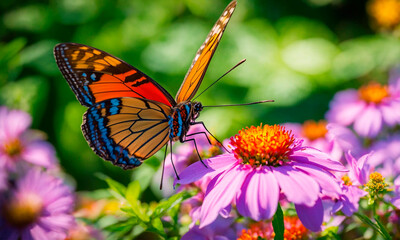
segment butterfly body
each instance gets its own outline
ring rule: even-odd
[[[203,109],[200,102],[187,102],[185,103],[181,103],[176,106],[173,111],[170,117],[169,115],[169,120],[170,134],[169,136],[172,141],[179,141],[183,142],[184,141],[183,137],[185,136],[189,129],[191,124],[195,123],[195,121],[199,115],[200,111]]]
[[[236,6],[236,1],[232,1],[227,7],[210,32],[205,41],[198,51],[178,92],[175,99],[159,84],[139,70],[120,59],[93,47],[75,43],[62,43],[55,46],[54,54],[58,67],[80,103],[88,108],[83,117],[83,122],[81,128],[84,136],[92,150],[103,159],[110,161],[115,165],[128,169],[140,166],[143,161],[150,157],[169,142],[176,141],[184,142],[188,131],[191,125],[195,124],[200,112],[203,108],[200,102],[192,102],[220,40],[227,24]]]

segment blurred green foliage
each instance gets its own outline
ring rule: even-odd
[[[127,61],[156,80],[174,96],[195,54],[208,32],[227,4],[229,0],[54,0],[50,1],[36,0],[14,1],[6,0],[0,2],[0,104],[24,110],[33,115],[34,127],[43,130],[56,148],[62,165],[66,172],[74,177],[78,189],[97,189],[103,182],[94,176],[94,172],[102,172],[126,184],[143,167],[133,171],[124,171],[98,158],[87,145],[80,131],[80,125],[85,108],[81,107],[56,66],[52,52],[54,45],[61,42],[76,42],[96,47]],[[246,58],[247,62],[231,73],[198,99],[205,105],[240,103],[272,98],[276,102],[245,107],[205,109],[201,114],[200,120],[205,122],[209,130],[221,139],[234,135],[239,129],[254,124],[265,123],[302,122],[309,119],[322,119],[335,92],[348,87],[356,87],[369,80],[379,81],[387,78],[387,71],[400,60],[400,41],[391,35],[374,33],[370,27],[364,1],[336,0],[273,1],[269,0],[239,0],[236,11],[229,24],[200,89],[204,89],[240,60]],[[160,161],[148,160],[149,165],[141,176],[154,174]],[[144,176],[142,185],[148,186],[152,178]],[[164,153],[157,153],[161,159]]]

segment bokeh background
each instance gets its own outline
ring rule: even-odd
[[[178,89],[197,50],[229,1],[225,0],[74,0],[23,0],[19,1],[1,0],[0,8],[0,104],[28,111],[33,117],[33,127],[46,133],[50,142],[55,146],[61,165],[79,190],[91,190],[106,186],[95,174],[101,172],[123,183],[136,179],[150,182],[163,156],[163,150],[138,169],[131,171],[124,171],[97,157],[88,146],[81,133],[80,126],[85,108],[80,105],[56,66],[52,51],[56,44],[62,42],[76,42],[96,47],[120,58],[138,68],[157,81],[174,96]],[[356,87],[365,82],[386,80],[389,70],[400,61],[399,32],[397,26],[400,21],[400,3],[396,0],[378,0],[372,1],[350,0],[287,0],[283,1],[240,0],[211,63],[200,90],[204,89],[243,58],[248,60],[197,99],[205,105],[243,103],[266,99],[275,99],[274,103],[240,107],[211,108],[203,110],[199,120],[204,121],[209,130],[221,140],[233,135],[243,127],[265,123],[270,124],[322,119],[335,92],[347,88]]]

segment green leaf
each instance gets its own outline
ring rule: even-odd
[[[125,186],[118,182],[108,177],[107,177],[104,179],[112,190],[113,190],[122,197],[125,198],[125,195],[126,191],[127,191]]]
[[[159,204],[155,209],[151,217],[154,218],[156,218],[160,217],[167,211],[176,205],[181,203],[181,202],[191,196],[190,195],[190,194],[184,191],[181,192],[176,194],[172,196],[166,200],[159,203]]]
[[[128,186],[126,193],[126,197],[127,201],[131,204],[132,210],[140,220],[144,222],[148,222],[149,221],[149,217],[145,214],[145,210],[142,207],[139,200],[140,190],[141,192],[140,183],[137,181],[132,181]]]
[[[161,235],[165,235],[164,227],[163,226],[162,222],[160,218],[154,218],[151,222],[151,226],[156,230],[157,230],[156,232]]]
[[[132,218],[128,219],[130,220],[115,223],[108,226],[104,228],[104,230],[112,232],[123,232],[125,233],[130,231],[131,229],[132,231],[132,227],[136,225],[137,223],[136,219]]]
[[[385,239],[392,239],[390,235],[387,231],[385,227],[383,225],[379,220],[377,216],[374,217],[374,218],[376,221],[381,234]]]
[[[388,240],[392,239],[385,229],[382,227],[386,233],[382,232],[381,227],[379,221],[378,222],[377,220],[378,224],[375,223],[368,217],[364,215],[359,213],[355,213],[355,217],[356,215],[361,221],[370,226],[377,232],[384,237],[384,239]]]
[[[275,234],[274,240],[283,240],[284,238],[284,232],[285,228],[284,225],[283,212],[280,206],[280,204],[278,204],[278,207],[276,212],[273,218],[272,223]]]

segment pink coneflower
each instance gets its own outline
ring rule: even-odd
[[[286,123],[282,125],[286,128],[291,129],[295,137],[304,139],[303,145],[310,147],[313,147],[321,151],[329,154],[333,160],[339,160],[342,156],[342,151],[338,144],[333,140],[333,136],[328,132],[327,126],[327,122],[324,120],[317,121],[311,120],[307,120],[303,124],[295,123]]]
[[[49,143],[43,140],[43,135],[29,129],[31,122],[31,118],[27,113],[17,110],[9,110],[5,107],[0,107],[0,167],[2,166],[9,170],[15,170],[17,164],[21,161],[25,161],[37,165],[45,167],[52,167],[57,162],[54,149]]]
[[[8,190],[7,194],[3,194],[0,200],[0,236],[4,239],[30,239],[50,240],[57,239],[64,239],[68,230],[74,223],[74,219],[71,214],[73,209],[73,197],[70,189],[61,180],[36,169],[32,169],[15,182],[15,187]]]
[[[233,148],[233,153],[223,154],[204,161],[208,168],[197,162],[191,165],[180,175],[181,179],[177,183],[184,184],[196,181],[205,175],[212,176],[212,179],[208,186],[200,214],[200,228],[212,223],[217,217],[220,211],[228,208],[232,202],[236,202],[237,209],[240,214],[251,218],[257,221],[264,219],[269,219],[275,214],[280,196],[284,197],[290,202],[294,203],[300,219],[307,228],[313,231],[319,231],[322,223],[323,211],[321,200],[319,195],[322,191],[332,196],[337,196],[341,191],[331,171],[347,171],[339,162],[331,160],[328,155],[315,149],[302,146],[302,140],[296,139],[291,132],[280,126],[262,125],[241,130],[238,134],[231,138],[230,144]]]
[[[336,94],[330,105],[330,109],[326,115],[328,122],[337,123],[346,126],[353,125],[354,129],[360,136],[372,138],[377,136],[385,126],[393,127],[395,125],[400,123],[400,87],[399,83],[400,78],[392,78],[390,81],[388,86],[377,83],[371,83],[362,87],[357,90],[352,89],[343,91]]]

